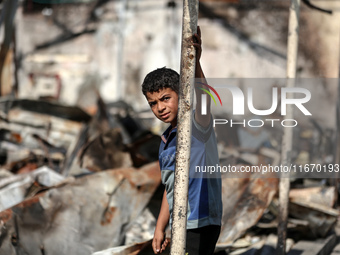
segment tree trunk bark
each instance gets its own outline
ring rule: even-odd
[[[171,244],[170,255],[181,255],[185,254],[186,238],[187,209],[188,199],[189,168],[190,164],[191,132],[192,110],[192,102],[195,72],[196,54],[196,50],[191,44],[193,34],[196,33],[198,16],[198,0],[183,0],[183,7],[182,36],[181,59],[180,81],[179,96],[179,107],[177,119],[177,136],[176,159],[174,190],[174,197]]]

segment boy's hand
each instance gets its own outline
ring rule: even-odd
[[[163,252],[166,248],[169,242],[169,240],[165,238],[165,233],[156,229],[155,231],[153,240],[152,245],[153,250],[155,254],[159,254]]]
[[[197,26],[197,33],[193,35],[193,45],[196,49],[196,61],[199,62],[202,53],[202,49],[201,44],[202,46],[201,33],[200,28],[201,27]]]

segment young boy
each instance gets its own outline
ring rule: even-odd
[[[207,97],[207,114],[201,115],[201,96],[204,91],[195,87],[196,99],[196,109],[193,116],[189,182],[188,193],[187,228],[186,247],[186,252],[190,255],[206,255],[213,254],[217,240],[219,236],[221,227],[222,206],[221,195],[221,182],[220,178],[205,178],[200,174],[195,174],[195,166],[207,166],[211,165],[216,166],[219,162],[215,134],[212,125],[212,118],[210,112],[210,97]],[[179,74],[171,69],[161,68],[150,73],[146,76],[142,85],[142,90],[155,116],[162,121],[170,124],[169,128],[162,134],[162,140],[159,151],[159,161],[161,170],[162,182],[165,186],[161,208],[157,222],[152,245],[155,254],[162,253],[168,244],[168,240],[165,237],[165,229],[172,217],[175,162],[177,121],[178,106]],[[197,33],[193,38],[197,43],[192,43],[196,49],[196,64],[195,77],[204,79],[204,75],[200,64],[201,44],[200,30],[198,26]]]

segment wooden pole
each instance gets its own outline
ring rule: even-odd
[[[340,164],[340,50],[338,54],[339,54],[338,79],[338,84],[336,110],[336,124],[335,143],[334,160],[333,164]],[[339,185],[339,181],[340,173],[334,173],[334,179],[330,182],[334,185],[335,189],[335,202],[333,207],[335,208],[339,205],[337,203],[338,199]]]
[[[14,25],[14,19],[18,6],[18,0],[8,0],[4,2],[4,8],[1,12],[1,19],[3,19],[4,25],[4,40],[0,46],[0,96],[3,96],[2,92],[2,78],[3,80],[2,74],[6,59],[8,52],[9,52],[11,43],[13,39]],[[1,27],[1,22],[0,25]]]
[[[174,200],[172,217],[172,230],[170,255],[185,255],[186,239],[187,207],[188,201],[188,190],[191,141],[191,130],[192,102],[195,72],[196,54],[196,50],[191,44],[193,34],[197,32],[198,8],[198,0],[183,0],[183,7],[182,34],[181,59],[180,75],[179,98],[179,107],[177,119],[177,136],[176,159],[175,177],[174,186]]]
[[[116,95],[116,100],[121,100],[124,96],[125,92],[123,88],[125,88],[124,80],[125,80],[123,73],[124,71],[124,46],[125,36],[124,32],[126,27],[126,16],[128,0],[120,0],[119,4],[118,13],[119,27],[117,33],[118,39],[117,37],[116,54],[116,87],[115,91]]]
[[[287,82],[286,87],[295,87],[296,68],[297,60],[298,42],[299,20],[300,0],[291,0],[291,3],[289,13],[288,47],[287,50]],[[280,208],[279,213],[278,238],[277,249],[276,255],[284,255],[286,250],[287,225],[288,215],[289,194],[290,184],[289,173],[281,173],[281,176],[279,186],[279,204]],[[284,166],[289,166],[291,163],[291,157],[293,133],[293,128],[284,128],[284,132],[282,141],[282,145],[281,164]],[[287,105],[287,110],[286,114],[285,119],[293,119],[292,105]]]

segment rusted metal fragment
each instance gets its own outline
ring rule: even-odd
[[[0,211],[7,209],[21,202],[26,198],[33,195],[42,189],[40,187],[51,187],[59,184],[64,181],[65,178],[47,167],[42,167],[30,173],[26,174],[14,175],[8,178],[0,179]]]
[[[0,240],[2,240],[0,254],[12,254],[18,246],[28,254],[40,254],[43,246],[44,253],[50,255],[70,254],[75,255],[92,254],[93,252],[121,245],[126,231],[129,226],[145,207],[160,182],[160,173],[158,163],[151,163],[139,169],[130,168],[110,170],[80,177],[73,182],[60,187],[51,189],[32,198],[0,214],[0,222],[5,222],[1,230]],[[12,234],[16,235],[14,239]]]
[[[6,100],[0,100],[0,110],[7,113],[12,109],[20,109],[28,111],[56,117],[73,121],[78,122],[89,122],[92,117],[78,107],[72,106],[67,106],[57,103],[50,102],[46,101],[33,100],[27,99],[18,99],[10,100],[4,99]]]
[[[101,251],[96,252],[91,255],[132,255],[139,254],[140,252],[149,248],[150,249],[152,242],[152,240],[151,240],[140,243],[138,243],[130,245],[121,246],[108,249]]]
[[[134,168],[135,167],[139,167],[147,163],[153,162],[158,160],[158,153],[159,145],[161,140],[160,136],[154,134],[144,126],[143,122],[140,119],[140,114],[135,112],[131,106],[123,101],[122,100],[107,104],[108,111],[111,117],[111,123],[113,119],[118,123],[122,130],[123,139],[126,146],[127,151],[130,153]]]
[[[290,195],[291,197],[289,205],[289,211],[288,228],[294,229],[300,233],[301,237],[306,238],[313,239],[321,237],[325,237],[333,228],[339,216],[339,211],[334,209],[328,205],[323,204],[321,202],[318,197],[316,193],[313,194],[313,190],[322,190],[327,194],[329,192],[334,188],[332,187],[326,188],[310,188],[312,191],[311,195],[317,198],[313,201],[317,201],[317,203],[310,201],[309,196],[305,196],[308,189],[303,190],[302,193],[305,198],[304,202],[299,192],[297,197],[296,194]],[[277,216],[279,208],[278,207],[278,202],[274,199],[271,204],[269,208],[272,213]],[[268,228],[271,224],[274,229],[277,225],[277,220],[272,221],[274,222],[267,224]],[[325,199],[325,203],[327,204],[329,199]],[[263,227],[263,223],[257,226]]]
[[[271,201],[277,191],[278,179],[276,178],[254,178],[254,176],[248,175],[247,178],[222,178],[223,206],[223,211],[222,228],[219,240],[216,248],[221,250],[232,245],[232,242],[238,238],[249,228],[256,224]],[[118,247],[92,254],[95,255],[122,254],[133,254],[134,249],[138,250],[138,245]],[[165,254],[169,254],[166,251]]]
[[[0,124],[0,133],[1,141],[0,148],[1,160],[0,164],[5,165],[6,163],[6,168],[16,173],[23,169],[24,173],[33,169],[26,166],[31,163],[37,163],[36,168],[46,164],[58,172],[65,158],[65,154],[78,135],[82,127],[83,123],[88,123],[91,117],[78,107],[72,107],[46,101],[26,100],[0,100],[0,109],[1,113]]]
[[[312,187],[314,188],[293,189],[290,190],[289,195],[290,201],[295,202],[293,201],[307,203],[309,202],[332,208],[334,204],[336,199],[335,194],[335,187]]]
[[[88,170],[96,172],[109,169],[123,167],[129,167],[133,166],[129,153],[126,152],[127,148],[124,142],[124,133],[118,120],[109,114],[109,109],[102,99],[98,91],[94,90],[97,97],[97,111],[87,127],[84,125],[76,138],[71,145],[67,155],[68,157],[62,170],[63,175],[76,175],[86,173]]]
[[[0,180],[6,178],[13,176],[14,174],[12,173],[6,169],[0,168]]]
[[[240,239],[238,239],[233,243],[231,247],[228,251],[228,255],[241,255],[239,254],[246,255],[271,255],[275,254],[276,247],[277,241],[277,236],[273,234],[269,234],[268,236],[256,236],[250,237],[252,236],[246,236]],[[289,251],[294,244],[294,243],[293,239],[288,238],[286,244],[286,250]]]
[[[142,124],[138,120],[131,117],[129,113],[131,111],[126,103],[119,101],[106,106],[98,94],[98,111],[90,123],[88,127],[84,127],[78,137],[77,141],[71,146],[72,148],[67,154],[71,157],[66,160],[64,171],[64,175],[74,175],[82,173],[85,168],[91,171],[100,171],[112,168],[125,167],[140,167],[145,164],[158,160],[158,149],[160,141],[160,137],[151,133],[150,131],[145,129]]]
[[[61,170],[61,173],[65,176],[72,175],[72,169],[74,172],[79,171],[80,168],[78,159],[79,153],[79,152],[82,147],[86,142],[87,138],[88,126],[83,124],[81,129],[78,135],[71,144],[66,154],[66,158],[63,166]]]
[[[312,237],[316,238],[317,237],[325,237],[333,227],[336,223],[337,219],[340,216],[339,211],[327,206],[322,205],[313,203],[314,202],[291,201],[289,205],[289,214],[294,217],[298,219],[302,219],[308,221],[309,225],[309,229],[308,234]]]
[[[324,239],[320,239],[312,241],[300,240],[302,241],[297,242],[287,254],[288,255],[329,255],[338,242],[337,238],[335,234],[333,234]]]
[[[268,206],[276,193],[278,188],[278,178],[255,178],[249,174],[249,178],[222,178],[222,196],[223,206],[222,227],[220,236],[218,241],[219,247],[226,247],[239,237],[249,228],[256,224],[262,215],[264,211]]]
[[[64,180],[64,177],[57,173],[51,169],[45,166],[38,169],[28,174],[14,175],[12,175],[6,178],[0,179],[0,189],[2,189],[6,187],[11,184],[19,182],[25,181],[29,179],[33,181],[37,181],[43,185],[48,186],[53,186],[59,183]]]
[[[68,147],[74,138],[75,135],[77,135],[81,127],[81,122],[64,119],[50,115],[32,112],[26,110],[16,109],[12,109],[8,114],[8,121],[13,124],[9,126],[9,129],[17,132],[22,134],[22,137],[26,137],[26,132],[32,134],[36,134],[43,138],[51,144],[52,144],[56,147]],[[34,141],[28,140],[22,142],[35,145],[39,142],[34,138]],[[22,126],[28,127],[22,131]]]
[[[111,129],[106,132],[101,134],[92,141],[84,148],[79,160],[80,160],[80,166],[84,168],[90,169],[92,171],[100,171],[112,168],[123,167],[128,167],[132,166],[132,162],[129,153],[125,152],[124,151],[126,147],[123,143],[123,139],[121,133],[119,129]]]
[[[94,171],[99,171],[117,167],[127,167],[131,165],[121,165],[117,162],[113,162],[111,149],[120,153],[118,146],[110,147],[110,140],[116,140],[121,141],[119,132],[112,132],[111,128],[115,125],[111,126],[110,119],[107,108],[98,91],[94,87],[94,92],[97,98],[96,111],[88,125],[83,125],[77,136],[73,141],[69,148],[63,169],[61,171],[65,176],[83,174],[89,170]],[[113,124],[118,124],[114,122]]]
[[[143,134],[143,137],[127,145],[127,151],[130,153],[132,162],[133,162],[134,167],[139,167],[147,163],[153,162],[158,160],[158,155],[159,145],[161,140],[160,136],[150,133],[152,132],[148,132]]]
[[[288,225],[287,227],[302,237],[305,238],[313,239],[326,236],[333,228],[339,216],[339,211],[332,208],[331,206],[334,196],[334,187],[313,187],[315,188],[293,189],[290,193],[289,214]],[[273,200],[268,209],[277,217],[279,209],[277,198]],[[269,223],[263,223],[257,224],[258,227],[263,228],[276,228],[278,223],[277,218]],[[330,197],[323,197],[328,196]]]

